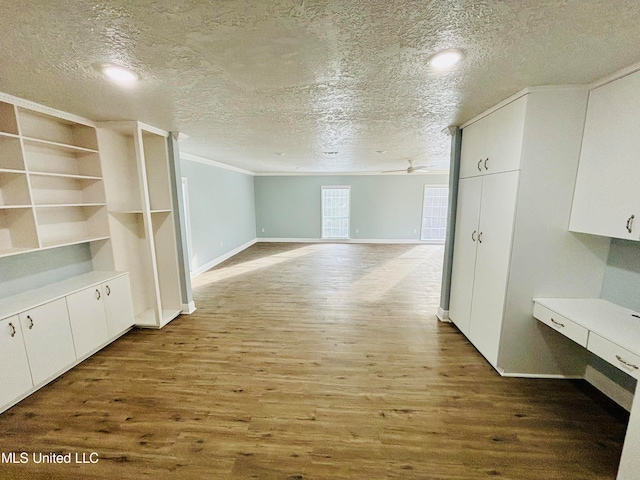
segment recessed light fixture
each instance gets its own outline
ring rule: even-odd
[[[447,49],[439,52],[433,55],[429,60],[429,64],[433,69],[438,70],[446,70],[452,68],[464,57],[461,51],[457,49]]]
[[[113,64],[104,64],[101,66],[101,70],[104,76],[109,80],[116,83],[124,85],[131,85],[138,81],[140,77],[137,73],[125,67]]]
[[[337,155],[340,153],[337,151],[323,151],[325,152],[321,152],[325,155]]]
[[[381,154],[383,154],[387,152],[386,150],[377,150],[376,153]]]

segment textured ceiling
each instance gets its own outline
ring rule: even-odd
[[[80,0],[33,0],[21,2],[1,0],[0,90],[95,120],[136,119],[167,130],[184,132],[191,137],[180,144],[183,151],[254,171],[376,171],[407,167],[406,158],[435,169],[448,169],[449,138],[441,131],[450,124],[460,124],[524,87],[535,85],[587,83],[640,60],[640,2],[636,0],[473,1],[455,0],[265,0],[171,1],[122,0],[103,2]],[[132,67],[143,79],[135,88],[125,89],[106,82],[93,66],[107,61]],[[429,70],[426,59],[436,51],[452,46],[464,50],[466,58],[457,70],[438,74]]]

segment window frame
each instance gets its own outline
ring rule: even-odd
[[[345,241],[351,239],[350,233],[350,228],[351,224],[350,220],[351,216],[351,185],[321,185],[320,211],[321,221],[321,239],[331,241]],[[324,223],[325,219],[324,210],[324,191],[329,189],[343,189],[347,190],[348,194],[348,200],[347,223],[347,237],[328,237],[324,235]]]
[[[419,241],[427,244],[442,245],[446,243],[447,233],[447,227],[449,212],[450,205],[449,204],[449,196],[450,190],[449,185],[445,184],[425,184],[424,186],[422,200],[422,210],[421,217],[420,234]],[[447,215],[445,216],[444,239],[426,239],[423,237],[425,217],[425,202],[427,190],[430,188],[447,189]]]

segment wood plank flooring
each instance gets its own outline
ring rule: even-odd
[[[438,323],[435,317],[440,290],[442,246],[406,245],[258,244],[197,278],[193,288],[198,309],[194,315],[180,317],[160,331],[135,330],[0,416],[0,452],[99,453],[98,464],[0,464],[1,479],[140,479],[475,479],[615,479],[627,417],[582,382],[500,378],[453,325]]]

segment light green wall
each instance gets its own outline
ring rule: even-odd
[[[187,178],[189,207],[193,253],[196,268],[207,264],[230,251],[255,239],[254,176],[206,164],[183,159],[181,163],[181,175]]]
[[[51,249],[11,256],[0,259],[0,299],[21,293],[25,291],[42,287],[49,284],[92,271],[93,267],[89,243],[71,246]]]
[[[612,239],[601,294],[601,298],[633,310],[640,312],[640,242]],[[592,366],[606,375],[628,391],[633,392],[636,386],[636,381],[632,378],[594,355],[591,362]]]
[[[640,242],[612,239],[603,285],[601,297],[605,299],[636,311],[640,312]]]
[[[321,235],[321,186],[338,185],[351,185],[351,206],[350,239],[361,239],[392,240],[417,240],[420,236],[424,185],[448,185],[448,175],[409,175],[277,176],[256,176],[255,181],[256,223],[257,237],[265,238],[319,239]]]

